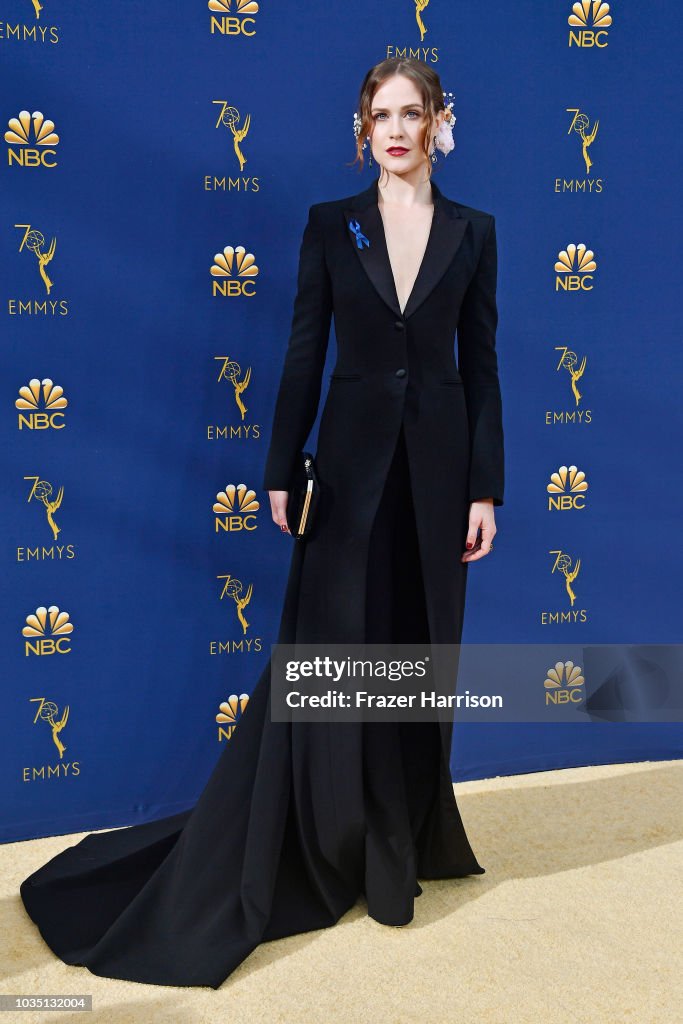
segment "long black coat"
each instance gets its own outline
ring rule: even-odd
[[[435,645],[460,642],[468,565],[460,561],[467,535],[469,502],[491,496],[496,506],[503,504],[504,472],[502,409],[495,344],[498,317],[496,300],[497,254],[494,216],[447,199],[432,179],[434,211],[428,243],[416,281],[402,314],[399,306],[378,203],[376,181],[353,197],[311,205],[302,243],[292,326],[278,394],[263,484],[267,490],[289,489],[293,466],[316,420],[332,314],[339,349],[320,423],[316,459],[322,490],[315,533],[294,550],[280,637],[281,642],[360,642],[364,639],[366,576],[369,537],[401,426],[405,429],[429,623],[430,639]],[[370,245],[360,247],[349,222],[357,222]],[[458,362],[454,359],[457,330]]]
[[[21,883],[22,900],[47,943],[66,963],[84,965],[96,975],[160,984],[218,986],[260,942],[332,925],[365,893],[369,914],[382,923],[399,926],[412,920],[414,899],[422,891],[416,878],[455,878],[484,872],[469,844],[454,796],[449,767],[451,729],[440,723],[409,723],[406,733],[388,723],[283,722],[272,719],[270,661],[194,808],[160,820],[88,836],[51,859]],[[501,409],[494,344],[495,322],[496,247],[493,217],[446,199],[432,182],[435,208],[429,241],[418,278],[403,315],[398,308],[374,185],[354,197],[312,206],[302,245],[297,297],[265,476],[267,489],[288,489],[291,467],[315,420],[332,311],[335,317],[339,354],[321,424],[316,458],[324,491],[315,535],[294,547],[279,636],[280,642],[363,642],[369,536],[402,422],[405,428],[430,635],[425,641],[454,644],[460,637],[467,566],[461,563],[469,500],[489,496],[502,504],[503,472]],[[347,223],[356,219],[371,245],[360,250]],[[459,336],[459,372],[452,353],[456,328]]]

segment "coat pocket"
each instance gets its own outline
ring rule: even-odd
[[[462,379],[451,378],[453,379],[446,379],[441,381],[439,385],[446,387],[461,387],[465,385]]]
[[[329,376],[331,380],[351,381],[357,381],[362,379],[360,374],[353,374],[333,373]]]

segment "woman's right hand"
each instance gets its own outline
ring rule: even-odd
[[[273,521],[280,528],[282,533],[292,534],[287,524],[286,513],[288,497],[289,492],[286,490],[268,490],[270,501]]]

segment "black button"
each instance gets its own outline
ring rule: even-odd
[[[399,369],[395,372],[395,376],[401,378],[405,376],[407,371],[405,369],[401,368],[402,369]]]
[[[406,325],[402,322],[404,321],[397,320],[394,325],[396,329],[400,330],[404,330]]]

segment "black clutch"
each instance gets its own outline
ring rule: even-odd
[[[310,452],[303,451],[299,455],[288,497],[286,515],[287,521],[292,537],[297,540],[303,540],[307,538],[311,531],[313,525],[320,492],[320,486],[313,456]]]

